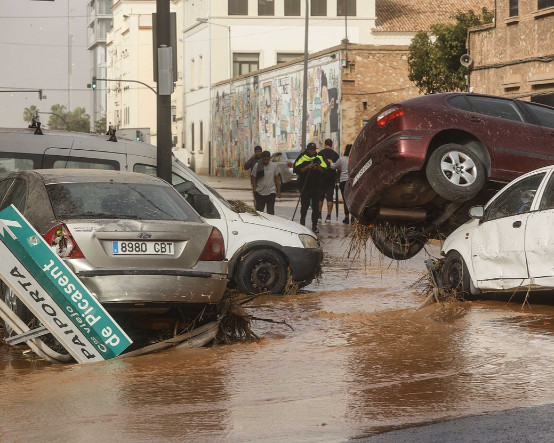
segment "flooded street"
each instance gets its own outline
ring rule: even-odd
[[[320,235],[325,254],[322,276],[297,295],[259,297],[246,306],[247,313],[257,318],[283,321],[287,324],[253,320],[252,329],[261,337],[260,341],[191,349],[177,349],[160,353],[85,365],[56,366],[31,360],[26,356],[0,350],[0,390],[4,406],[0,421],[1,441],[22,441],[36,439],[43,441],[260,441],[341,441],[367,436],[397,428],[494,411],[551,403],[554,399],[554,386],[551,381],[554,370],[554,306],[532,303],[524,308],[519,302],[478,301],[426,306],[418,310],[424,299],[421,285],[412,286],[425,272],[424,253],[400,264],[382,258],[368,245],[367,257],[352,261],[344,257],[349,243],[345,238],[349,228],[333,218],[332,224],[322,225]],[[278,204],[277,215],[291,215],[296,202],[293,194]],[[437,256],[439,247],[431,246],[429,252]]]

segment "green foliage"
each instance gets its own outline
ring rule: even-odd
[[[24,121],[30,124],[31,124],[33,119],[37,114],[38,109],[37,109],[36,105],[32,105],[29,107],[24,109],[23,113],[23,117]]]
[[[417,33],[410,44],[408,61],[409,69],[409,79],[415,83],[422,93],[427,94],[450,91],[460,91],[465,89],[466,85],[465,76],[468,70],[460,64],[460,57],[467,52],[466,45],[467,31],[469,27],[492,22],[493,13],[483,8],[480,15],[475,14],[472,10],[465,12],[458,11],[454,18],[456,23],[450,24],[436,24],[431,26],[431,36],[421,30]]]
[[[105,134],[107,130],[107,120],[105,115],[98,119],[95,123],[94,133],[101,134]]]
[[[84,108],[78,107],[69,112],[66,109],[65,105],[55,104],[50,109],[48,121],[48,126],[50,129],[63,130],[68,130],[78,132],[83,132],[87,133],[90,132],[90,117]]]

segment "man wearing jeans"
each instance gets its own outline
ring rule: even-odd
[[[253,167],[251,176],[252,180],[252,187],[255,198],[255,209],[258,211],[264,211],[267,204],[267,214],[274,214],[275,196],[281,198],[280,180],[276,165],[270,162],[270,157],[271,155],[269,151],[263,151],[261,154],[261,162],[256,163]]]

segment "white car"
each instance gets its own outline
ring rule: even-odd
[[[510,183],[499,192],[484,206],[474,206],[470,211],[471,220],[458,228],[446,239],[442,248],[442,254],[447,257],[442,270],[443,283],[448,287],[465,293],[521,291],[534,290],[554,290],[554,166],[548,166],[523,175]]]

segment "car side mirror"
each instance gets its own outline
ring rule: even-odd
[[[484,207],[482,206],[474,206],[469,209],[469,216],[476,219],[480,220],[484,219]]]
[[[212,211],[212,207],[211,202],[209,196],[202,194],[195,194],[190,196],[192,199],[192,205],[197,212],[202,216],[209,215]]]

